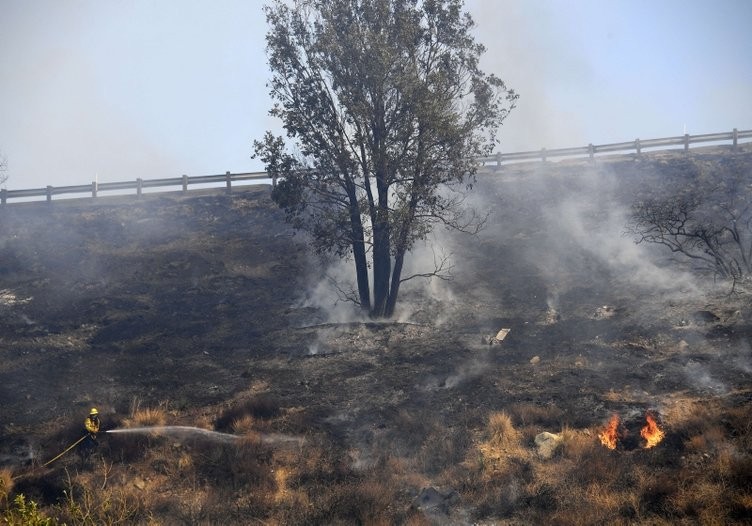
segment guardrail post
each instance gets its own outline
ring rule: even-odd
[[[541,155],[543,163],[544,162],[547,160],[546,153],[546,148],[542,148],[541,151]]]
[[[231,194],[231,175],[230,171],[226,171],[226,191],[228,195]]]
[[[188,187],[188,176],[184,174],[183,176],[182,174],[182,191],[184,194],[187,193]]]
[[[733,137],[733,147],[736,148],[738,143],[738,132],[737,128],[734,128],[732,133]]]
[[[51,202],[52,199],[53,187],[49,185],[46,188],[46,198],[47,202]]]
[[[688,152],[689,148],[689,142],[690,137],[689,134],[685,134],[684,137],[684,148],[685,152]]]
[[[141,178],[137,178],[137,196],[141,198],[143,186],[143,179]]]
[[[5,205],[7,201],[7,189],[3,188],[4,189],[0,189],[0,201],[2,205]]]
[[[594,146],[591,142],[588,146],[588,152],[589,158],[592,162],[594,160],[594,156],[595,150]]]
[[[92,184],[92,197],[95,198],[97,197],[98,187],[98,185],[96,181],[93,181]]]
[[[637,155],[638,156],[642,155],[641,154],[641,146],[639,138],[638,138],[636,139],[635,140],[635,147]]]

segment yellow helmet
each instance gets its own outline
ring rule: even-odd
[[[98,415],[98,410],[96,408],[92,408],[90,412],[90,415]]]

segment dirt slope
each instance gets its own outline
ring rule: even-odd
[[[688,469],[688,414],[701,405],[735,412],[752,402],[751,310],[749,295],[728,295],[726,286],[712,287],[655,247],[637,247],[624,233],[625,212],[634,198],[673,190],[685,183],[690,164],[704,174],[733,157],[752,166],[750,148],[733,152],[722,148],[690,154],[658,153],[601,160],[594,166],[582,161],[512,166],[479,177],[474,205],[492,212],[487,229],[477,237],[443,236],[438,240],[456,254],[455,281],[406,287],[399,322],[332,319],[333,297],[311,292],[324,272],[271,203],[267,186],[232,193],[167,194],[14,205],[0,208],[0,451],[4,464],[18,470],[31,455],[33,465],[54,455],[73,436],[90,406],[98,406],[108,428],[126,425],[135,405],[166,408],[169,423],[232,431],[232,419],[249,406],[264,434],[305,438],[347,466],[334,486],[375,467],[399,474],[379,518],[398,522],[421,519],[433,523],[539,520],[569,510],[554,482],[542,489],[540,477],[547,465],[532,459],[536,434],[570,429],[596,444],[595,434],[614,412],[623,416],[636,448],[637,422],[649,409],[658,413],[671,439],[652,461],[667,473]],[[455,471],[483,453],[491,414],[506,411],[523,434],[520,473],[508,467],[464,480]],[[247,480],[234,481],[237,517],[254,517],[272,522],[367,522],[357,509],[315,514],[283,491],[278,477],[264,487],[276,487],[276,504],[256,509],[238,496]],[[632,511],[601,506],[616,519],[698,517],[701,510],[664,512],[666,496],[657,505],[647,501]],[[166,523],[212,523],[221,519],[209,504],[190,518],[174,506],[148,512]],[[428,486],[459,495],[427,511],[414,503]],[[733,428],[733,446],[745,463],[751,458],[749,430]],[[132,459],[121,464],[148,481],[154,465]],[[318,481],[300,475],[295,487],[312,499]],[[502,503],[496,493],[510,490],[513,478],[520,496]],[[24,487],[51,506],[56,500],[31,484]],[[409,468],[384,468],[386,459],[409,459]],[[736,503],[733,515],[714,515],[739,519],[752,509]],[[490,341],[502,327],[512,329],[500,345]],[[265,462],[292,470],[274,451]],[[104,455],[115,462],[114,448],[104,445]],[[225,487],[205,472],[202,482]],[[165,493],[165,501],[183,502],[178,494]]]

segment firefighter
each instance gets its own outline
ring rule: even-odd
[[[96,436],[99,431],[100,427],[100,423],[98,415],[98,411],[96,408],[92,408],[88,416],[85,420],[84,424],[87,431],[89,432],[90,438],[96,442]]]
[[[88,434],[81,445],[81,455],[84,461],[86,461],[98,445],[97,436],[100,429],[100,421],[98,415],[98,411],[96,408],[92,408],[87,418],[85,419],[84,424],[86,430]]]

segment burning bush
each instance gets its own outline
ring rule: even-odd
[[[619,428],[620,420],[618,415],[614,414],[610,419],[608,424],[604,430],[598,435],[601,443],[609,449],[614,450],[617,448],[618,441],[620,433]]]
[[[616,450],[620,443],[623,443],[628,436],[629,438],[629,433],[625,428],[618,414],[611,415],[608,425],[597,435],[602,445],[611,450]],[[642,448],[653,448],[664,439],[665,433],[660,428],[657,422],[655,414],[648,412],[645,416],[645,424],[640,430],[639,434],[645,441]]]
[[[665,433],[659,428],[654,416],[649,413],[646,416],[646,425],[641,429],[640,434],[646,441],[645,448],[650,448],[654,447],[664,439]]]

